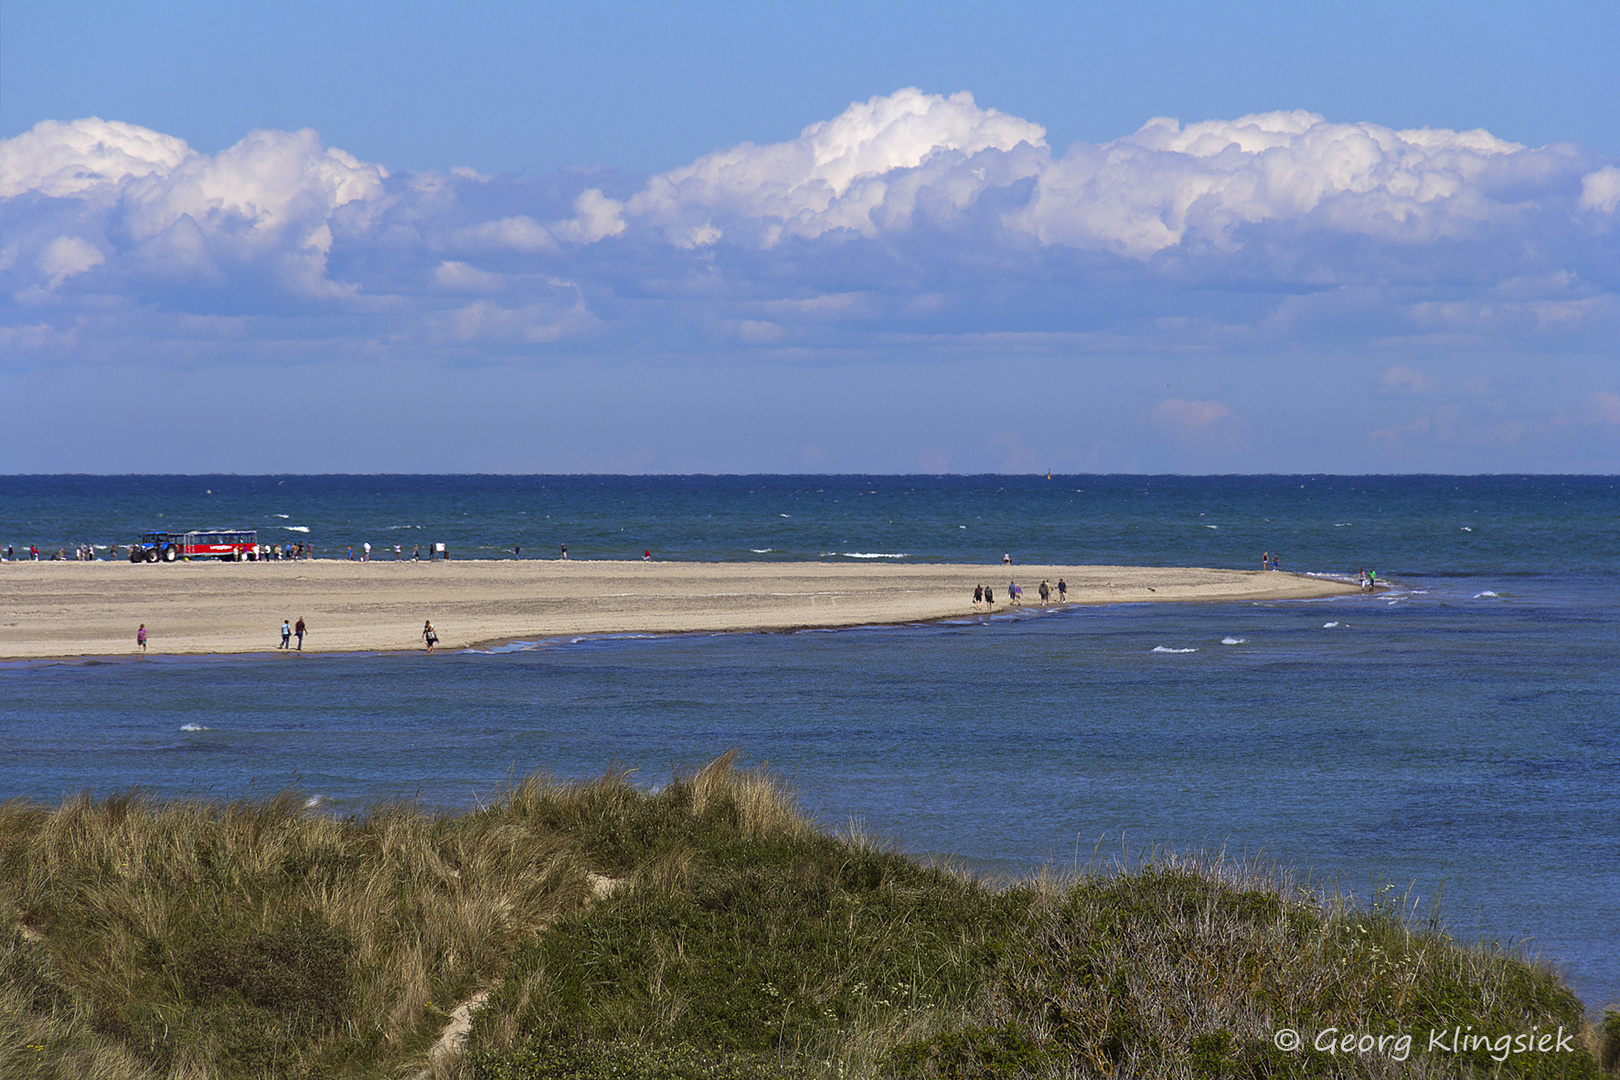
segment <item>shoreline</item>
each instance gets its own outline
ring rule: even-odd
[[[1204,568],[932,563],[857,565],[817,562],[743,562],[727,563],[570,560],[358,561],[318,559],[298,562],[138,564],[123,562],[17,562],[0,564],[0,660],[61,659],[136,655],[135,628],[146,624],[153,655],[224,655],[278,652],[281,620],[307,620],[306,653],[421,651],[421,622],[432,620],[444,651],[580,636],[642,634],[777,632],[906,624],[1043,609],[1036,590],[1043,579],[1055,589],[1049,608],[1125,603],[1196,603],[1290,601],[1362,594],[1356,584],[1286,572]],[[993,587],[997,600],[993,609],[976,608],[970,596],[979,583]],[[1024,588],[1023,604],[1005,602],[1009,580]],[[1059,577],[1068,582],[1068,601],[1055,600]]]

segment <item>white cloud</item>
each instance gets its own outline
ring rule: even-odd
[[[762,146],[746,143],[705,156],[687,166],[656,176],[625,205],[609,201],[580,209],[580,216],[558,228],[571,227],[571,239],[587,242],[624,231],[620,212],[641,227],[656,229],[670,242],[687,248],[714,244],[725,232],[712,218],[719,217],[750,223],[747,239],[769,246],[788,236],[815,237],[843,228],[864,235],[876,235],[886,202],[896,193],[904,200],[907,191],[890,192],[895,174],[917,169],[943,155],[970,157],[986,150],[1010,151],[1021,143],[1044,148],[1044,129],[1028,121],[976,105],[971,94],[964,92],[945,97],[910,88],[852,105],[836,118],[807,126],[794,141]],[[891,224],[903,224],[904,212],[888,215]]]
[[[623,218],[624,204],[605,196],[600,189],[590,188],[581,193],[574,203],[576,218],[557,224],[554,229],[558,236],[566,240],[588,244],[604,238],[621,234],[626,228]]]
[[[1141,259],[1197,239],[1222,249],[1240,245],[1239,228],[1266,223],[1298,222],[1331,233],[1349,233],[1411,243],[1467,232],[1481,222],[1510,212],[1490,198],[1478,183],[1498,159],[1525,151],[1480,131],[1459,133],[1441,130],[1396,131],[1374,124],[1336,124],[1310,112],[1294,111],[1252,115],[1229,121],[1208,121],[1183,127],[1172,119],[1153,119],[1132,136],[1096,146],[1079,144],[1041,171],[1035,198],[1008,222],[1047,243],[1106,250]]]
[[[436,268],[434,276],[437,283],[449,290],[458,292],[485,293],[500,291],[505,283],[503,276],[483,271],[464,262],[454,261],[444,261]]]
[[[1581,208],[1600,211],[1604,213],[1613,213],[1620,204],[1620,169],[1613,166],[1606,166],[1582,177],[1582,193],[1579,204]]]
[[[486,300],[479,300],[453,310],[434,320],[435,329],[442,340],[458,343],[511,344],[543,344],[590,329],[596,322],[588,309],[581,291],[575,283],[559,279],[549,279],[547,294],[532,303],[511,307]]]
[[[126,123],[90,118],[67,122],[46,120],[10,140],[0,140],[0,198],[10,198],[32,190],[51,197],[79,196],[116,187],[127,179],[170,173],[193,154],[183,140]]]
[[[81,238],[69,236],[59,236],[45,246],[36,261],[40,270],[48,279],[47,288],[54,289],[67,279],[104,263],[106,258],[98,249]]]
[[[1603,217],[1620,209],[1620,166],[1575,147],[1526,148],[1479,131],[1401,130],[1289,111],[1187,124],[1157,118],[1122,139],[1052,151],[1039,124],[980,105],[967,93],[945,96],[908,89],[855,104],[780,144],[731,146],[649,179],[586,168],[537,178],[483,175],[464,169],[399,175],[324,144],[314,132],[257,131],[217,155],[199,154],[174,137],[106,120],[46,122],[0,146],[0,302],[13,304],[0,322],[33,325],[45,307],[62,323],[89,312],[100,334],[135,321],[102,313],[122,306],[185,336],[175,319],[192,315],[330,319],[322,332],[380,342],[539,344],[606,329],[629,349],[744,348],[776,341],[802,351],[909,347],[1101,352],[1267,348],[1298,341],[1479,344],[1511,337],[1609,342],[1620,321],[1614,232]],[[381,311],[406,324],[378,328]],[[552,280],[575,282],[562,300]],[[1411,378],[1386,388],[1418,392]]]
[[[482,248],[503,248],[526,253],[555,250],[557,243],[550,231],[527,215],[518,215],[457,230],[455,237],[455,245]]]

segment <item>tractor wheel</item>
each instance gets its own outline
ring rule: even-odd
[[[158,562],[160,558],[160,553],[156,548],[147,549],[144,555],[144,561],[150,563],[154,563]]]
[[[175,562],[179,556],[179,551],[177,546],[171,544],[163,548],[162,557],[163,561],[168,562]]]

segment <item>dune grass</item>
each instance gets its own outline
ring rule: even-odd
[[[292,795],[257,803],[153,802],[138,797],[0,806],[0,1075],[120,1080],[427,1076],[470,1080],[903,1077],[1167,1077],[1600,1076],[1620,1065],[1620,1014],[1586,1026],[1579,1001],[1544,968],[1496,949],[1460,946],[1383,893],[1368,907],[1304,890],[1269,869],[1168,857],[999,888],[916,863],[860,837],[833,838],[812,827],[774,776],[735,768],[730,755],[653,793],[635,788],[621,769],[584,785],[531,777],[485,808],[455,816],[390,805],[345,821],[307,812]],[[1575,1032],[1567,1051],[1508,1054],[1499,1065],[1490,1049],[1432,1052],[1428,1031],[1455,1027],[1486,1035]],[[451,1009],[486,990],[464,1054],[429,1055]],[[1328,1052],[1312,1044],[1328,1028],[1387,1037],[1383,1053]],[[1306,1045],[1288,1053],[1272,1041],[1280,1028],[1299,1029]],[[1388,1039],[1412,1035],[1404,1061]]]

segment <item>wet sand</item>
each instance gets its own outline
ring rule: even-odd
[[[151,654],[213,654],[275,651],[282,619],[307,621],[306,652],[420,650],[423,620],[432,620],[442,649],[585,634],[759,631],[915,622],[987,613],[970,599],[976,583],[993,586],[997,612],[1006,610],[1009,579],[1024,587],[1024,607],[1039,607],[1038,584],[1066,579],[1070,604],[1310,599],[1358,592],[1354,585],[1287,573],[1212,569],[1085,566],[886,565],[765,562],[734,563],[504,560],[417,563],[387,559],[366,563],[335,560],[253,563],[14,562],[0,564],[0,659],[128,654],[134,651],[137,625],[146,624]]]

